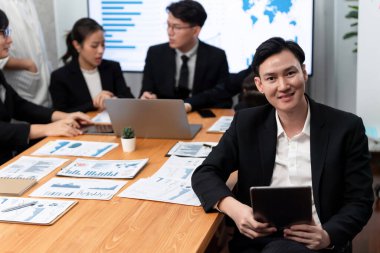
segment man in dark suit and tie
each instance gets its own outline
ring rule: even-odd
[[[148,99],[164,98],[175,99],[183,99],[185,103],[186,112],[204,107],[215,107],[230,108],[232,104],[231,98],[223,98],[216,101],[210,98],[212,96],[213,88],[219,83],[226,83],[229,73],[227,59],[224,51],[203,42],[198,39],[202,27],[207,17],[207,15],[202,5],[195,1],[189,0],[182,0],[168,6],[167,32],[169,39],[168,43],[153,46],[148,49],[144,70],[143,81],[141,92],[141,99]]]
[[[254,80],[258,90],[264,94],[268,101],[268,105],[242,110],[237,112],[231,125],[220,141],[203,163],[194,173],[192,179],[192,186],[206,211],[219,210],[229,216],[236,224],[236,232],[230,244],[231,252],[263,252],[267,253],[280,252],[350,252],[350,242],[361,230],[371,216],[373,199],[372,178],[369,162],[368,142],[362,120],[356,115],[338,110],[315,102],[305,94],[305,86],[308,77],[303,63],[305,59],[304,51],[295,43],[278,38],[271,38],[260,45],[256,51],[253,64]],[[251,205],[249,188],[253,186],[312,186],[312,211],[313,223],[294,225],[281,231],[267,223],[260,223],[255,219]],[[230,174],[237,169],[238,177],[235,194],[231,192],[225,183]]]

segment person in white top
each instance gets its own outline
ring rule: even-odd
[[[275,37],[264,42],[257,48],[253,63],[254,81],[259,91],[264,94],[270,104],[239,111],[235,114],[233,121],[219,143],[192,176],[192,186],[206,211],[219,210],[229,216],[236,224],[236,232],[230,244],[230,252],[261,252],[270,253],[324,252],[328,250],[335,252],[350,252],[350,242],[364,226],[372,214],[373,195],[368,142],[362,120],[355,115],[317,103],[305,94],[305,86],[308,78],[304,64],[305,56],[301,47],[294,42]],[[313,195],[312,212],[313,221],[309,224],[292,225],[282,230],[256,220],[253,214],[255,203],[251,205],[249,188],[253,186],[311,186]],[[239,171],[235,192],[231,192],[225,182],[233,171]]]
[[[6,1],[0,1],[0,9],[7,13],[9,17],[11,30],[14,41],[10,52],[10,56],[9,60],[4,68],[4,74],[7,80],[20,96],[36,104],[49,107],[51,106],[51,101],[48,89],[51,69],[50,63],[48,59],[46,47],[41,25],[39,19],[37,11],[33,0],[8,0]]]
[[[53,100],[53,108],[68,112],[80,111],[85,112],[105,109],[104,100],[115,97],[122,98],[134,98],[124,79],[119,62],[117,62],[103,59],[105,47],[104,29],[95,20],[88,18],[80,18],[74,25],[72,29],[68,34],[66,39],[67,51],[62,59],[66,65],[54,71],[51,75],[51,80],[49,89]]]
[[[39,139],[48,136],[63,136],[70,137],[82,134],[80,129],[80,124],[91,124],[89,116],[80,112],[68,113],[53,110],[33,103],[26,100],[19,96],[17,92],[9,85],[1,70],[0,71],[0,165],[10,159],[17,152],[21,152],[31,144],[31,140]],[[9,21],[5,13],[0,8],[0,60],[9,56],[9,49],[13,41],[9,32]]]

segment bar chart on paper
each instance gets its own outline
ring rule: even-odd
[[[108,200],[112,198],[126,183],[125,181],[107,180],[87,179],[82,179],[52,178],[47,182],[39,188],[33,192],[30,196],[39,197],[67,198],[94,199],[104,200]]]

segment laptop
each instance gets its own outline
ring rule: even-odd
[[[255,219],[260,222],[268,223],[280,229],[288,227],[295,224],[311,224],[312,220],[312,213],[311,186],[303,186],[275,187],[263,186],[261,187],[251,187],[250,189],[251,203]]]
[[[113,130],[112,125],[106,124],[95,124],[93,125],[87,125],[81,126],[80,130],[85,134],[96,135],[114,135],[114,131]]]
[[[105,107],[109,114],[113,129],[117,136],[121,135],[123,128],[128,127],[132,127],[135,131],[136,137],[145,138],[176,139],[192,139],[200,130],[202,126],[201,124],[190,125],[188,122],[183,100],[167,99],[144,100],[136,99],[119,98],[117,99],[109,99],[105,100]]]

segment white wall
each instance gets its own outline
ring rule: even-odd
[[[345,18],[349,10],[348,5],[353,4],[346,1],[315,0],[315,15],[314,38],[314,75],[310,78],[308,90],[310,94],[315,100],[343,110],[356,113],[356,54],[352,52],[355,39],[343,40],[343,35],[347,32],[351,30],[350,25],[352,21]]]
[[[359,10],[359,35],[358,46],[357,91],[357,112],[363,119],[365,124],[377,127],[380,129],[380,72],[380,51],[379,47],[380,43],[380,35],[379,31],[380,17],[380,0],[374,0],[370,1],[359,1],[360,5]]]

